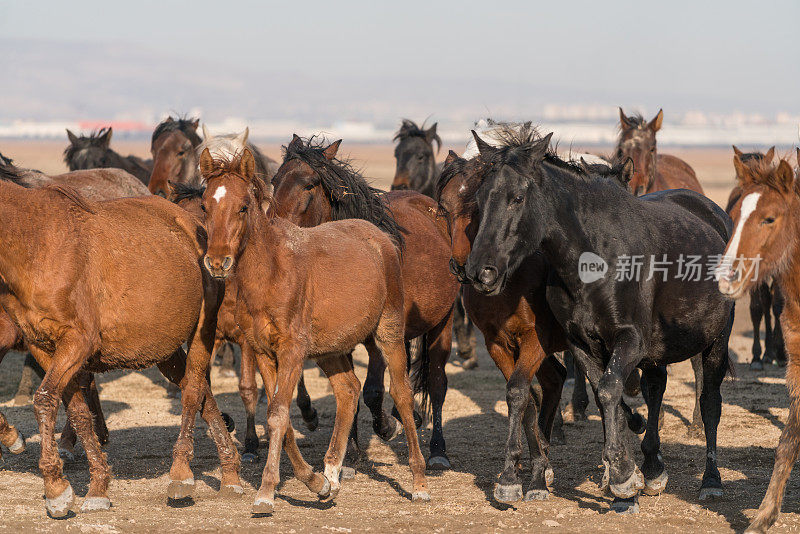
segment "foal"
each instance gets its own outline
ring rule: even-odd
[[[279,481],[280,452],[285,444],[297,478],[322,498],[334,497],[339,488],[339,477],[361,387],[347,355],[357,344],[371,338],[387,360],[391,379],[390,392],[400,413],[407,439],[413,482],[412,500],[429,500],[424,463],[413,418],[413,401],[406,369],[404,341],[403,282],[399,256],[394,241],[369,222],[357,220],[336,221],[305,229],[276,216],[269,189],[255,175],[255,160],[248,149],[231,161],[215,161],[207,149],[200,156],[200,170],[208,185],[203,200],[210,243],[204,261],[207,270],[218,279],[226,279],[235,272],[238,288],[236,321],[246,329],[245,337],[257,354],[257,360],[269,399],[268,413],[269,450],[262,481],[253,506],[254,513],[272,513],[275,489]],[[299,453],[288,413],[289,405],[306,358],[313,358],[329,378],[337,403],[336,421],[325,461],[324,479],[314,473]]]
[[[41,437],[40,469],[43,477],[47,512],[53,517],[67,516],[75,498],[71,486],[64,476],[53,433],[60,399],[65,403],[69,418],[84,445],[91,473],[88,493],[81,510],[107,509],[112,505],[107,495],[110,473],[77,379],[81,372],[102,372],[113,369],[141,369],[157,364],[164,375],[181,386],[183,407],[181,429],[173,453],[168,496],[179,499],[190,495],[195,485],[190,465],[195,420],[198,409],[208,424],[222,463],[221,491],[241,494],[238,454],[206,381],[221,289],[201,267],[206,235],[200,223],[181,209],[164,200],[153,197],[91,202],[67,187],[54,186],[30,190],[0,178],[0,210],[5,215],[0,230],[0,305],[21,331],[29,348],[46,373],[33,401]],[[180,345],[189,342],[188,357],[184,355]],[[159,317],[159,325],[154,328],[153,317]],[[152,295],[170,296],[155,300]]]
[[[786,484],[800,447],[800,341],[800,263],[797,246],[800,235],[800,193],[797,180],[789,163],[782,159],[776,167],[765,161],[746,165],[736,154],[733,161],[740,181],[741,195],[730,210],[736,229],[729,242],[720,266],[719,290],[728,298],[739,299],[753,287],[772,277],[778,282],[784,294],[785,306],[781,321],[788,361],[786,380],[790,399],[789,416],[776,449],[774,467],[768,489],[756,515],[746,532],[763,534],[775,522],[779,514]],[[755,264],[754,258],[761,260]]]

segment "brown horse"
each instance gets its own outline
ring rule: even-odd
[[[781,323],[788,360],[786,379],[790,399],[789,416],[776,449],[774,469],[766,494],[755,517],[746,532],[763,534],[777,519],[790,473],[800,451],[800,262],[797,245],[800,240],[800,188],[790,164],[782,159],[777,166],[767,161],[746,164],[735,154],[734,163],[740,182],[741,195],[730,211],[736,227],[719,266],[719,289],[725,295],[738,300],[755,286],[771,277],[777,280],[784,294],[785,302]]]
[[[640,115],[626,116],[620,107],[620,134],[615,154],[616,160],[623,161],[629,157],[634,161],[634,175],[629,184],[630,190],[637,196],[648,193],[670,189],[685,188],[704,194],[693,169],[685,161],[670,155],[656,153],[656,133],[661,129],[663,118],[663,111],[659,110],[658,114],[649,123]]]
[[[214,160],[207,149],[201,155],[199,168],[208,185],[203,200],[210,243],[204,262],[209,273],[224,280],[236,271],[238,290],[236,317],[255,353],[269,399],[268,416],[269,450],[262,481],[253,506],[254,513],[272,513],[274,506],[274,493],[279,480],[280,450],[285,445],[297,478],[322,498],[332,498],[338,492],[340,473],[361,387],[347,355],[357,344],[371,338],[386,357],[391,379],[390,391],[401,415],[408,443],[413,482],[412,500],[429,500],[424,463],[413,418],[413,401],[406,369],[406,352],[404,348],[403,278],[396,244],[372,224],[359,220],[334,221],[312,228],[301,228],[277,216],[268,188],[255,175],[255,161],[248,149],[232,161]],[[337,411],[331,442],[325,458],[324,478],[313,472],[300,453],[287,412],[306,358],[313,358],[329,377],[336,399]]]
[[[780,326],[780,317],[783,306],[783,297],[775,280],[769,280],[755,286],[750,292],[749,307],[753,330],[752,360],[749,367],[753,370],[763,370],[764,362],[785,365],[786,358]],[[750,152],[746,153],[733,146],[734,153],[744,165],[759,167],[763,162],[771,163],[775,155],[775,146],[771,147],[766,153],[756,152]],[[730,215],[733,207],[741,197],[743,177],[736,175],[737,184],[730,193],[726,208],[726,212]],[[765,324],[765,344],[763,361],[760,339],[760,324],[763,316]],[[774,314],[775,322],[773,327],[771,312]]]
[[[169,198],[170,190],[169,182],[196,185],[199,181],[197,170],[198,163],[196,149],[203,142],[197,132],[199,124],[199,118],[174,118],[170,116],[157,125],[152,135],[151,142],[151,152],[153,159],[153,167],[148,186],[150,193]]]
[[[459,285],[448,270],[449,250],[445,222],[436,219],[436,203],[430,198],[413,191],[394,191],[385,193],[370,187],[364,178],[347,163],[336,157],[341,140],[326,146],[313,139],[305,141],[296,135],[285,149],[284,162],[273,179],[274,197],[280,215],[303,227],[313,227],[329,221],[349,219],[363,219],[371,222],[398,240],[403,240],[402,265],[405,301],[405,339],[409,341],[422,336],[421,354],[415,361],[414,382],[415,390],[423,394],[423,406],[431,401],[433,430],[430,445],[429,469],[450,469],[442,427],[442,409],[447,389],[445,367],[451,351],[452,311]],[[398,422],[383,411],[385,364],[378,347],[368,339],[369,367],[364,387],[364,401],[373,414],[373,426],[378,436],[387,441],[399,433]]]
[[[256,360],[252,349],[245,339],[243,333],[235,318],[236,301],[238,290],[235,277],[225,280],[225,295],[218,312],[215,341],[212,353],[212,361],[225,341],[237,343],[241,349],[241,359],[239,379],[239,391],[245,408],[246,418],[246,431],[242,456],[242,461],[253,462],[258,460],[259,441],[255,427],[255,413],[258,400],[258,390],[255,378],[256,370]],[[172,188],[172,196],[170,200],[189,212],[202,221],[205,217],[202,207],[202,197],[206,186],[198,186],[185,183],[173,183]],[[312,431],[318,427],[318,413],[313,407],[302,374],[298,386],[297,403],[307,428]]]
[[[183,210],[164,200],[153,197],[121,199],[97,202],[87,200],[72,189],[57,185],[28,190],[4,178],[0,183],[0,210],[4,215],[0,231],[0,277],[3,281],[0,304],[21,332],[29,348],[46,373],[33,401],[41,437],[40,469],[43,476],[47,511],[53,517],[68,516],[75,496],[63,472],[54,437],[54,427],[60,399],[64,401],[69,418],[84,446],[90,467],[90,485],[81,510],[108,509],[111,504],[107,494],[110,471],[93,428],[92,417],[80,388],[79,374],[125,368],[138,369],[158,365],[163,374],[182,388],[183,415],[179,437],[174,449],[168,497],[183,498],[192,493],[195,484],[189,464],[192,457],[194,424],[199,409],[217,446],[222,466],[221,487],[224,492],[241,493],[238,455],[206,380],[221,289],[201,267],[206,238],[202,225]],[[187,357],[180,347],[185,341],[190,345]]]
[[[110,148],[110,143],[113,131],[109,126],[87,136],[77,136],[67,129],[67,134],[70,144],[64,151],[64,160],[71,171],[99,168],[115,168],[122,169],[137,177],[146,186],[153,168],[153,160],[145,160],[134,155],[122,156]]]

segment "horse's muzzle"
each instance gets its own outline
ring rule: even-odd
[[[204,266],[213,277],[219,279],[226,279],[231,274],[234,263],[234,260],[232,256],[228,255],[221,258],[212,258],[205,254],[204,261]]]
[[[466,271],[464,265],[460,265],[455,259],[451,257],[449,261],[449,268],[451,273],[457,278],[458,282],[462,284],[466,284],[470,283],[470,282],[466,275]]]

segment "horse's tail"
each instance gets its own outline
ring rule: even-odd
[[[414,396],[419,395],[419,407],[425,420],[427,420],[431,410],[429,395],[430,367],[430,355],[428,344],[427,334],[424,335],[411,341],[409,355],[410,357],[413,351],[417,357],[412,359],[410,369],[410,374]]]

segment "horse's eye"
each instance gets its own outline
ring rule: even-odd
[[[425,154],[420,154],[417,156],[419,160],[424,160],[426,156]]]
[[[181,157],[185,155],[185,151],[183,150],[182,150],[177,153],[177,154],[180,158]]]
[[[515,199],[513,199],[515,203],[522,203],[524,199],[523,195],[519,194],[518,195],[513,198]]]
[[[315,185],[314,183],[310,183],[305,186],[305,190],[309,191],[313,189],[314,189]]]
[[[763,219],[762,224],[767,225],[774,223],[775,219],[774,217],[767,217]]]
[[[205,213],[206,212],[206,208],[205,205],[201,204],[200,206],[201,210]]]
[[[249,206],[245,205],[244,206],[243,205],[239,211],[241,213],[246,213],[248,211],[248,207]]]

